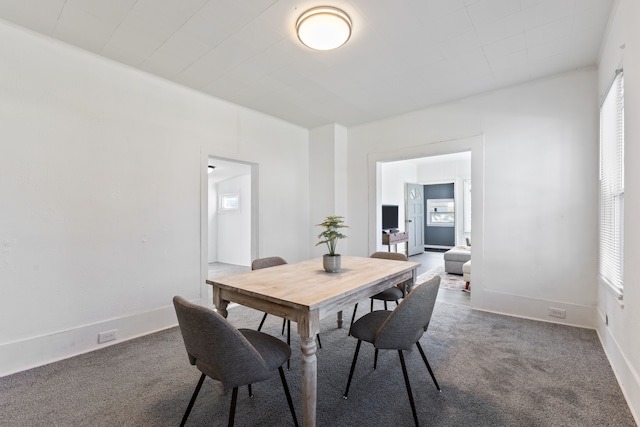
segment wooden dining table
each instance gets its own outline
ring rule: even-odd
[[[348,308],[392,286],[406,282],[411,286],[415,283],[418,267],[422,264],[412,262],[353,256],[342,256],[342,269],[337,273],[324,272],[322,258],[277,266],[223,277],[208,279],[207,283],[213,286],[213,302],[219,313],[226,317],[228,303],[233,302],[296,322],[301,342],[301,360],[302,402],[303,425],[307,427],[316,426],[317,379],[316,336],[319,332],[320,320],[337,313],[337,327],[342,328],[342,310]]]

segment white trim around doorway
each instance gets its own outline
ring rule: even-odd
[[[368,242],[369,252],[374,252],[381,243],[381,236],[378,230],[382,228],[376,211],[382,202],[381,193],[381,163],[390,162],[457,153],[467,151],[471,151],[471,182],[473,182],[473,191],[471,196],[472,212],[472,218],[473,266],[474,292],[471,293],[471,307],[483,307],[483,255],[484,233],[483,229],[484,219],[484,134],[463,138],[429,143],[381,152],[368,154],[368,219]]]

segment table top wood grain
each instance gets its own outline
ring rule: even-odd
[[[342,267],[339,272],[329,273],[324,271],[321,258],[314,259],[292,264],[288,264],[206,280],[210,284],[225,289],[232,289],[238,293],[255,296],[273,302],[293,307],[311,310],[357,293],[363,288],[369,288],[404,273],[410,273],[421,264],[411,262],[350,256],[342,256]]]

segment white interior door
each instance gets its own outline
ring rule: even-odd
[[[405,187],[405,199],[406,203],[405,210],[405,229],[408,233],[409,242],[408,243],[408,252],[409,256],[419,254],[424,252],[424,190],[423,185],[407,183]]]

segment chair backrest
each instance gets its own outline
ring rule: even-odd
[[[406,255],[402,253],[392,252],[375,252],[370,255],[371,258],[377,258],[402,261],[407,261],[408,259]]]
[[[412,290],[386,319],[377,331],[375,339],[373,343],[377,349],[392,349],[407,350],[420,339],[426,330],[432,315],[440,283],[441,277],[437,275],[427,281],[420,284]]]
[[[179,296],[174,296],[173,301],[185,347],[191,364],[197,366],[199,370],[212,378],[221,382],[223,386],[221,392],[225,393],[232,388],[264,380],[269,377],[269,370],[266,362],[260,354],[241,333],[222,316],[209,308],[194,304]]]
[[[280,265],[287,264],[287,261],[282,258],[278,256],[271,257],[259,258],[253,261],[251,266],[252,270],[256,270],[275,266]]]
[[[392,260],[403,261],[409,261],[406,255],[402,253],[392,252],[375,252],[370,255],[370,258],[375,258]],[[395,285],[403,292],[403,296],[406,292],[407,286],[410,281],[408,281]]]

